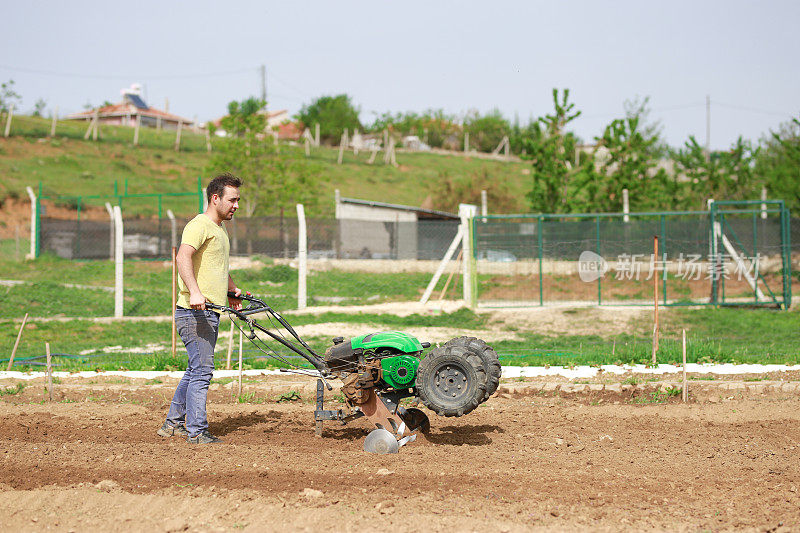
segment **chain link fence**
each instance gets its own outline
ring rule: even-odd
[[[742,209],[721,203],[714,211],[669,213],[479,216],[472,221],[474,304],[481,306],[538,306],[555,304],[652,305],[656,293],[662,305],[704,305],[708,304],[788,306],[791,302],[791,251],[800,251],[790,238],[792,229],[800,230],[800,219],[791,220],[782,204],[770,204],[769,209],[747,206]],[[307,218],[308,304],[353,304],[418,300],[458,231],[459,220],[378,221],[349,219]],[[298,220],[295,216],[237,217],[226,223],[233,257],[259,257],[271,270],[246,275],[252,289],[276,297],[288,308],[297,305]],[[109,221],[40,218],[40,251],[71,259],[102,259],[114,257],[113,224]],[[169,260],[172,246],[178,246],[188,217],[171,218],[124,218],[123,250],[126,259]],[[457,249],[452,261],[432,291],[441,298],[462,298],[462,282]],[[658,238],[658,252],[654,250],[654,238]]]
[[[474,226],[477,302],[483,306],[536,305],[580,303],[638,305],[652,305],[656,296],[664,305],[738,304],[788,306],[791,302],[791,231],[800,221],[790,221],[782,202],[764,210],[757,208],[735,209],[733,205],[720,203],[720,207],[708,212],[505,216],[476,218]]]

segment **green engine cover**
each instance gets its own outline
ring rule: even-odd
[[[409,334],[397,331],[388,331],[359,336],[351,339],[351,345],[352,349],[374,350],[386,347],[395,349],[405,353],[415,353],[423,351],[422,345],[417,338]]]
[[[381,365],[383,372],[383,380],[387,382],[390,386],[396,389],[400,389],[412,387],[414,383],[420,361],[417,357],[410,355],[401,355],[399,356],[385,358],[381,360]]]

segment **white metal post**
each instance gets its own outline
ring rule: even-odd
[[[481,190],[481,216],[486,217],[488,214],[488,202],[487,191],[485,190]],[[485,218],[484,218],[483,221],[484,222],[486,221]]]
[[[115,317],[119,318],[123,316],[123,223],[121,214],[121,210],[119,206],[114,206],[113,208],[115,231]]]
[[[629,192],[627,188],[622,190],[623,210],[624,215],[623,218],[624,223],[629,223],[629,214],[630,210],[629,205]]]
[[[31,203],[31,209],[30,252],[28,258],[35,259],[36,255],[37,233],[37,199],[31,187],[27,185],[26,190],[29,196]]]
[[[765,202],[767,198],[767,191],[766,187],[762,187],[761,194],[761,198],[762,202],[761,207],[761,213],[760,215],[762,219],[766,219],[767,217],[767,206]]]
[[[109,233],[109,260],[114,262],[115,256],[115,225],[114,212],[112,207],[110,203],[106,202],[105,205],[110,220]]]
[[[171,247],[177,248],[177,231],[176,220],[173,212],[169,208],[167,211],[167,215],[170,220],[171,230]]]
[[[305,309],[307,306],[307,240],[306,221],[303,204],[297,204],[298,230],[298,309]]]
[[[470,227],[473,219],[477,212],[477,206],[469,204],[459,204],[459,214],[463,231],[462,245],[463,255],[463,274],[462,278],[463,288],[463,296],[465,304],[471,307],[473,303],[471,266],[473,253],[471,245],[471,234]]]

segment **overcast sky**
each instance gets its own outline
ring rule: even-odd
[[[360,108],[362,122],[370,123],[377,113],[441,108],[452,114],[497,108],[509,119],[541,116],[552,109],[551,88],[568,88],[583,116],[574,122],[574,131],[588,141],[601,134],[604,125],[623,114],[624,100],[650,96],[652,118],[661,122],[667,143],[678,147],[692,134],[703,144],[706,136],[706,94],[711,96],[711,147],[728,148],[739,135],[754,140],[800,113],[800,2],[794,1],[512,1],[405,1],[277,2],[147,1],[4,2],[0,34],[0,81],[14,80],[28,112],[40,97],[63,115],[106,100],[120,101],[120,89],[136,82],[143,84],[149,105],[161,108],[168,97],[172,113],[206,120],[224,114],[227,101],[260,95],[260,64],[267,65],[269,107],[297,112],[303,103],[323,94],[348,93]]]

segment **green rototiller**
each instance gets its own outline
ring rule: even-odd
[[[249,294],[239,296],[247,304],[240,310],[208,303],[207,308],[227,312],[244,323],[248,331],[236,324],[259,350],[293,368],[284,370],[317,377],[316,408],[315,412],[316,434],[321,437],[324,421],[338,421],[345,424],[364,415],[377,427],[364,440],[364,450],[373,453],[396,453],[402,445],[415,440],[418,432],[427,432],[430,427],[429,419],[421,409],[401,406],[401,399],[412,398],[411,405],[420,403],[440,416],[457,417],[467,414],[486,401],[497,388],[501,374],[501,366],[496,352],[482,340],[472,337],[457,337],[424,353],[432,345],[406,333],[394,331],[367,334],[347,339],[335,337],[323,356],[318,355],[296,332],[282,316],[263,301]],[[263,333],[309,362],[316,370],[301,369],[273,350],[258,334]],[[331,379],[339,379],[346,409],[325,410],[324,405],[324,389],[332,390]],[[263,327],[252,316],[258,313],[266,313],[275,331]],[[290,339],[281,330],[288,332]]]

